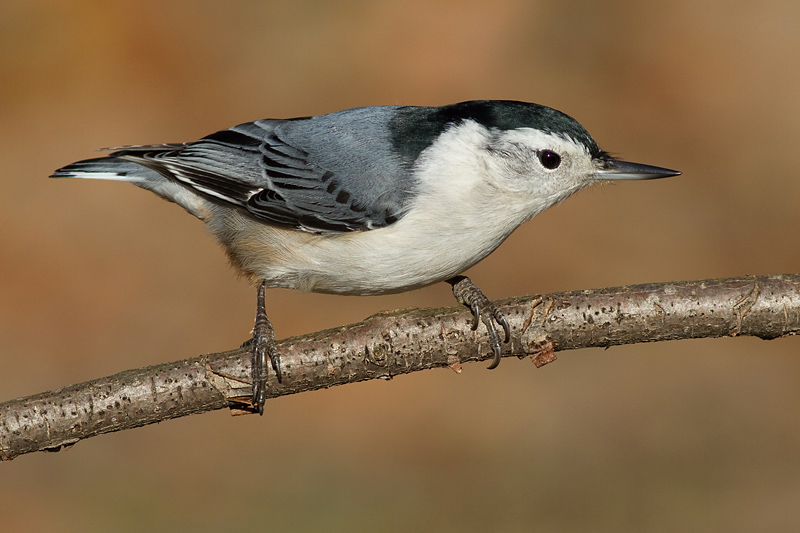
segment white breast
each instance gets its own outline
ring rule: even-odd
[[[476,123],[466,123],[443,134],[418,162],[419,194],[407,214],[389,227],[345,234],[321,235],[260,224],[237,213],[231,213],[225,225],[236,229],[225,233],[230,237],[221,239],[235,263],[254,278],[266,280],[269,286],[320,292],[367,295],[406,291],[447,279],[464,271],[490,254],[522,223],[550,205],[502,190],[490,174],[484,146],[488,132]]]

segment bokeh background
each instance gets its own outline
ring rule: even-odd
[[[253,320],[254,290],[236,277],[200,223],[176,207],[128,184],[46,179],[54,169],[112,145],[188,141],[240,122],[329,112],[355,106],[387,104],[438,105],[476,98],[518,99],[551,105],[579,119],[605,149],[631,160],[681,169],[679,179],[602,186],[584,192],[519,229],[499,250],[468,273],[491,298],[657,281],[793,272],[800,268],[796,239],[800,125],[800,6],[797,2],[653,1],[275,1],[143,0],[135,2],[1,0],[0,16],[0,399],[9,399],[164,361],[232,348],[247,338]],[[797,530],[800,525],[800,339],[765,341],[739,338],[667,343],[561,353],[557,362],[538,370],[528,361],[507,360],[494,372],[469,364],[460,376],[440,370],[272,400],[264,417],[233,417],[222,411],[92,439],[57,454],[34,454],[0,465],[0,521],[4,531],[247,531],[276,529],[346,531]],[[353,322],[380,310],[454,304],[447,285],[442,285],[391,297],[341,297],[270,290],[267,308],[280,338]]]

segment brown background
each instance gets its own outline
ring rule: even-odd
[[[798,181],[800,8],[796,2],[533,2],[511,1],[430,2],[58,1],[3,0],[0,11],[0,398],[8,399],[179,357],[231,348],[245,339],[253,321],[254,293],[231,269],[200,223],[177,208],[127,184],[46,179],[51,170],[108,146],[192,140],[232,124],[260,118],[318,114],[355,106],[386,104],[437,105],[475,98],[510,98],[547,104],[577,117],[604,148],[631,160],[681,169],[682,178],[592,188],[523,227],[469,275],[492,297],[659,281],[798,271]],[[800,366],[797,340],[719,339],[563,353],[555,363],[537,371],[529,361],[506,360],[493,373],[469,364],[460,376],[441,370],[270,401],[263,419],[219,412],[89,440],[59,454],[34,454],[0,466],[0,518],[6,531],[252,530],[259,525],[292,529],[365,530],[794,530],[800,525]],[[281,338],[356,321],[382,309],[453,304],[448,286],[444,284],[392,297],[357,298],[269,291],[268,309]]]

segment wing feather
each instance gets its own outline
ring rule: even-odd
[[[412,187],[409,170],[385,155],[366,152],[358,144],[342,141],[341,117],[334,128],[325,125],[327,115],[310,119],[280,120],[260,120],[217,132],[192,143],[180,144],[125,147],[110,155],[143,165],[213,201],[233,205],[264,222],[308,231],[338,233],[386,227],[404,214]],[[351,135],[364,137],[364,142],[378,143],[372,139],[383,132],[368,123],[364,128],[354,121],[345,130]],[[323,122],[307,133],[301,128],[304,122],[322,118]],[[362,159],[366,161],[361,167],[356,163]],[[335,158],[338,149],[341,161]],[[394,180],[407,180],[399,184]]]

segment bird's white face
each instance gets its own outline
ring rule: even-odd
[[[443,217],[453,220],[462,219],[463,224],[492,221],[505,236],[522,223],[593,182],[598,168],[584,145],[564,136],[530,128],[520,128],[512,130],[492,130],[474,121],[467,121],[445,131],[428,150],[423,153],[417,165],[417,175],[422,182],[417,202],[426,204],[425,212],[431,217],[437,211]]]
[[[585,146],[567,137],[530,128],[521,128],[513,130],[498,132],[491,136],[485,148],[485,158],[488,172],[487,177],[499,190],[518,197],[521,202],[525,198],[537,205],[537,212],[563,200],[572,194],[595,181],[596,165]]]

